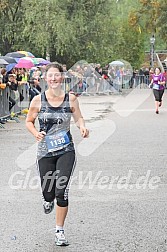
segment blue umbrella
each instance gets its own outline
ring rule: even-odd
[[[12,64],[8,64],[6,67],[7,72],[9,72],[14,68],[17,63],[10,63]]]

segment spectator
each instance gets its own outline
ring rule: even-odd
[[[1,87],[3,77],[0,73],[0,89]],[[0,120],[0,124],[5,124],[5,121],[1,119]]]
[[[3,75],[2,79],[2,83],[7,83],[8,81],[8,77],[7,72],[5,68],[2,68],[1,73],[2,77]]]
[[[140,82],[140,86],[143,82],[144,84],[144,70],[145,69],[141,68],[139,70]]]
[[[29,81],[29,88],[30,102],[34,97],[35,96],[41,93],[41,89],[42,90],[40,86],[40,81],[38,76],[34,77],[32,77]]]
[[[7,87],[8,85],[11,91],[11,93],[9,97],[9,111],[11,111],[11,110],[14,106],[16,104],[16,100],[20,99],[19,98],[18,85],[18,83],[16,79],[16,75],[14,74],[9,74],[9,81],[7,83]],[[12,92],[12,90],[14,94],[14,98],[11,97]]]
[[[101,81],[102,79],[102,69],[100,64],[97,64],[95,68],[95,73],[97,78],[96,81],[96,94],[99,94]]]
[[[149,82],[149,69],[147,67],[144,72],[145,78],[145,82],[148,86]]]

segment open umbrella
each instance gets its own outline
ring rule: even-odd
[[[34,66],[35,66],[33,62],[30,60],[25,59],[21,58],[20,58],[18,62],[15,66],[15,68],[25,68],[29,69],[33,67]]]
[[[45,60],[47,59],[41,58],[34,58],[32,59],[38,62],[35,62],[35,65],[38,66],[46,65],[52,62]]]
[[[50,61],[48,61],[42,58],[36,58],[26,57],[24,57],[20,59],[23,59],[28,60],[32,62],[35,66],[39,66],[46,65],[50,63]]]
[[[112,62],[108,64],[111,66],[124,66],[124,63],[120,61],[112,61]]]
[[[16,58],[20,58],[25,57],[25,55],[17,52],[9,52],[11,53],[7,53],[5,56]]]
[[[24,58],[20,58],[22,59],[30,61],[35,65],[39,64],[38,63],[38,62],[37,58],[26,57],[22,57]]]
[[[38,62],[44,61],[46,59],[42,58],[37,58],[39,57],[36,58]]]
[[[0,65],[2,66],[10,64],[6,61],[7,60],[2,59],[0,59]]]
[[[13,63],[17,63],[17,62],[14,58],[6,56],[0,56],[0,59],[4,59],[6,61],[10,64]]]
[[[39,61],[38,66],[40,66],[47,65],[51,63],[51,62],[47,60],[44,60],[40,62]]]
[[[26,57],[30,57],[34,58],[35,57],[31,52],[25,51],[16,51],[18,52],[25,55]]]
[[[14,68],[17,63],[11,63],[7,65],[6,68],[7,72],[9,72]]]

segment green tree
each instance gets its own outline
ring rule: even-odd
[[[167,49],[167,0],[163,0],[162,2],[161,0],[161,4],[159,10],[158,26],[157,29],[162,39],[163,44],[164,42],[165,49]]]
[[[110,1],[94,0],[83,0],[79,2],[72,0],[56,1],[58,0],[47,1],[42,0],[40,6],[38,1],[34,0],[28,0],[25,5],[26,10],[25,15],[26,25],[24,31],[24,35],[27,40],[30,41],[32,46],[36,46],[43,56],[48,50],[51,57],[51,59],[72,64],[77,60],[84,59],[88,61],[104,61],[108,50],[108,44],[112,42],[109,35],[113,29],[107,30],[107,23],[111,21],[106,17],[111,7]]]
[[[21,44],[22,38],[21,34],[22,32],[22,27],[20,24],[22,23],[24,12],[23,14],[22,4],[22,0],[14,0],[16,1],[8,0],[1,0],[0,3],[0,28],[1,32],[0,45],[0,51],[4,54],[15,49],[17,47],[18,48]]]
[[[1,31],[0,46],[1,53],[5,53],[14,50],[25,50],[30,51],[36,55],[44,57],[48,54],[51,56],[51,61],[55,60],[59,62],[66,63],[70,66],[80,60],[85,60],[89,62],[98,62],[105,64],[117,59],[123,58],[128,61],[134,66],[138,67],[143,60],[143,53],[149,46],[149,37],[156,29],[156,34],[161,36],[161,46],[164,42],[165,34],[163,37],[163,31],[166,30],[166,5],[167,0],[133,0],[82,0],[78,1],[74,0],[41,0],[40,2],[36,0],[25,0],[27,1],[18,0],[14,1],[10,0],[0,0],[0,27]],[[160,41],[160,37],[156,40]]]
[[[132,66],[136,68],[139,67],[144,57],[144,43],[145,35],[141,30],[139,25],[133,26],[129,23],[129,15],[133,10],[134,9],[138,7],[139,5],[138,1],[126,0],[118,0],[115,6],[114,13],[114,18],[112,23],[115,27],[115,31],[113,35],[114,36],[113,57],[112,59],[123,59],[129,62]],[[113,15],[113,13],[110,14]]]
[[[167,24],[166,26],[167,10],[167,0],[139,0],[140,4],[139,8],[135,8],[130,12],[129,19],[129,24],[133,27],[140,27],[141,31],[145,34],[145,41],[148,41],[145,45],[145,50],[148,50],[150,45],[149,46],[149,40],[150,36],[155,35],[156,39],[156,48],[159,49],[164,49],[161,47],[165,46],[166,42],[165,37],[166,39]]]

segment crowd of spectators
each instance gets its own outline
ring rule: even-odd
[[[140,68],[139,70],[127,68],[123,66],[113,66],[108,64],[103,67],[99,64],[78,63],[69,69],[68,70],[66,64],[63,64],[64,83],[63,83],[65,92],[72,92],[77,95],[91,95],[108,94],[114,92],[121,92],[122,88],[133,88],[144,83],[144,84],[149,85],[151,77],[154,72],[154,68]],[[18,85],[25,85],[28,90],[29,94],[29,100],[31,101],[33,97],[41,92],[40,81],[44,78],[45,70],[45,66],[41,67],[34,67],[28,70],[22,69],[14,68],[9,72],[4,68],[0,68],[0,88],[2,88],[1,83],[5,84],[5,87],[9,87],[10,91],[9,96],[9,113],[16,104],[16,100],[23,101],[24,99],[23,95],[18,91]],[[4,123],[3,122],[0,118],[0,123]]]
[[[20,102],[24,100],[24,96],[20,93],[18,89],[19,85],[25,85],[27,90],[28,90],[29,96],[29,100],[31,101],[35,95],[39,94],[41,92],[40,81],[42,77],[43,79],[43,68],[35,67],[29,70],[14,68],[9,72],[4,68],[0,68],[0,89],[4,89],[8,87],[9,89],[8,99],[9,103],[8,105],[9,113],[11,113],[12,109],[16,104],[17,100],[18,101]],[[3,124],[5,123],[5,120],[0,119],[0,123]]]
[[[77,94],[92,94],[97,95],[103,93],[103,94],[108,93],[114,90],[115,91],[120,92],[124,88],[134,88],[140,86],[144,84],[148,86],[151,80],[151,77],[154,72],[154,68],[140,68],[139,70],[135,69],[126,68],[123,66],[112,66],[108,64],[103,67],[99,64],[76,64],[71,68],[67,71],[66,65],[63,65],[64,69],[65,76],[66,90],[68,91],[72,91]]]

